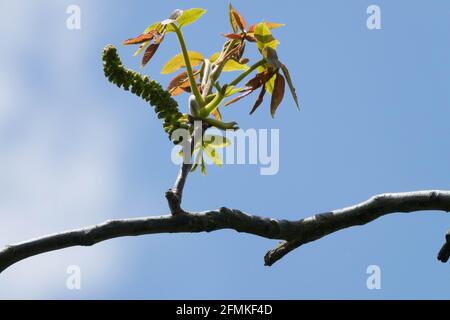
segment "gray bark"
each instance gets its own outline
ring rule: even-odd
[[[362,203],[349,207],[315,215],[295,221],[271,219],[245,213],[239,210],[224,208],[204,212],[172,214],[171,215],[107,221],[103,223],[85,228],[58,233],[7,246],[0,253],[0,272],[17,262],[36,255],[73,246],[90,246],[102,241],[119,237],[163,233],[187,233],[208,232],[225,229],[231,229],[239,232],[243,232],[270,239],[285,240],[280,245],[266,254],[264,260],[266,265],[270,266],[291,251],[306,243],[317,240],[327,235],[348,227],[366,224],[384,215],[397,212],[407,212],[436,210],[450,212],[450,191],[430,190],[424,191],[397,193],[390,193],[375,196]],[[450,255],[450,234],[448,233],[444,244],[438,255],[439,260],[446,262]]]

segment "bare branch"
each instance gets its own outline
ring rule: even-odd
[[[54,234],[8,246],[0,252],[0,272],[17,262],[35,255],[74,246],[90,246],[102,241],[119,237],[163,233],[185,233],[208,232],[224,229],[230,229],[270,239],[276,239],[287,240],[282,244],[265,255],[265,265],[271,265],[288,253],[301,245],[321,238],[329,234],[348,227],[366,224],[384,215],[396,212],[408,212],[428,210],[450,211],[450,191],[431,190],[414,192],[385,194],[376,196],[364,202],[357,205],[320,214],[296,221],[279,220],[250,215],[238,210],[233,210],[225,208],[205,212],[108,221],[101,224],[80,229]],[[441,261],[445,261],[449,254],[447,242],[438,257]]]

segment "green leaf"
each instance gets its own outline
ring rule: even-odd
[[[185,63],[182,52],[180,53],[172,58],[172,59],[165,64],[161,72],[163,74],[169,74],[175,72],[181,68],[186,66]],[[197,52],[192,51],[188,51],[188,55],[192,66],[196,66],[203,62],[204,58],[202,54]]]
[[[205,145],[203,149],[207,155],[212,161],[214,164],[220,167],[221,167],[223,163],[221,157],[216,149],[208,145]]]
[[[194,22],[199,19],[202,15],[206,13],[206,10],[201,8],[193,8],[191,9],[185,10],[177,20],[180,28],[190,24]]]
[[[159,33],[161,30],[162,26],[160,22],[155,22],[157,23],[154,23],[149,26],[145,29],[143,33],[145,34],[153,30],[157,30]]]
[[[201,169],[202,175],[206,175],[206,167],[205,162],[203,157],[202,156],[201,163]]]
[[[237,93],[242,91],[242,88],[238,87],[238,88],[233,87],[235,86],[228,86],[225,92],[224,96],[227,97],[231,96]]]
[[[254,35],[257,41],[257,45],[260,50],[264,50],[264,47],[268,46],[274,49],[278,46],[279,42],[279,41],[274,38],[268,26],[263,22],[264,23],[258,23],[255,27]]]
[[[281,68],[282,68],[283,74],[284,74],[286,79],[291,93],[298,109],[300,109],[295,87],[294,87],[291,79],[290,74],[286,66],[283,64]]]
[[[225,137],[224,136],[216,135],[205,135],[204,138],[204,145],[209,147],[218,148],[224,148],[229,146],[230,144],[231,146],[231,141]]]
[[[245,71],[249,69],[248,65],[239,63],[239,62],[233,59],[229,59],[225,64],[222,71],[224,72],[241,71]]]
[[[210,62],[214,62],[219,58],[220,54],[220,52],[217,52],[215,53],[209,58]]]
[[[149,45],[150,41],[149,41],[142,43],[139,48],[133,55],[133,56],[137,56]]]

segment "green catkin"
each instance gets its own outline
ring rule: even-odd
[[[169,138],[174,131],[179,128],[190,129],[186,123],[181,123],[180,119],[183,115],[179,110],[177,102],[173,99],[167,91],[162,88],[160,84],[153,80],[134,71],[125,68],[122,63],[117,53],[117,49],[111,45],[107,45],[103,51],[103,67],[105,75],[110,82],[113,83],[127,91],[130,90],[134,94],[140,97],[153,106],[158,118],[164,120],[163,125],[165,132],[169,134]]]

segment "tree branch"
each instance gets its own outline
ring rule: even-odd
[[[279,220],[250,215],[238,210],[234,210],[226,208],[196,213],[139,218],[133,219],[113,220],[97,225],[50,235],[8,246],[0,252],[0,272],[17,262],[35,255],[74,246],[90,246],[102,241],[119,237],[163,233],[185,233],[208,232],[225,229],[230,229],[270,239],[287,240],[276,248],[267,253],[265,257],[265,264],[270,266],[291,251],[303,244],[314,241],[339,230],[352,226],[363,225],[387,214],[398,212],[408,212],[428,210],[450,211],[450,191],[431,190],[413,192],[384,194],[376,196],[362,203],[349,207],[311,216],[297,221]],[[450,255],[447,241],[438,256],[439,260],[445,262]],[[448,233],[446,239],[450,238]]]
[[[168,202],[169,209],[173,215],[180,214],[186,214],[187,212],[183,210],[181,206],[183,190],[188,176],[193,166],[192,157],[194,152],[195,144],[203,139],[203,135],[207,128],[207,124],[202,122],[200,126],[193,125],[193,133],[190,139],[189,143],[188,150],[184,149],[183,156],[183,162],[180,166],[179,172],[173,187],[166,192],[165,196]],[[185,152],[189,151],[189,153]]]

